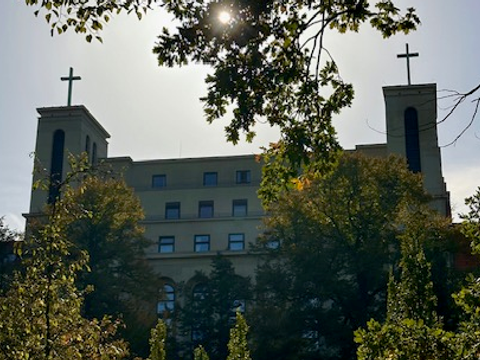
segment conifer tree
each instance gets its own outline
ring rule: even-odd
[[[203,346],[199,345],[199,346],[195,348],[194,353],[194,360],[209,360],[209,357]]]
[[[480,278],[476,275],[470,274],[467,279],[467,285],[458,293],[454,296],[456,304],[463,310],[463,316],[456,338],[457,354],[460,360],[476,360],[480,358]],[[470,197],[466,199],[466,204],[469,208],[469,212],[460,217],[464,220],[462,224],[462,232],[471,242],[472,253],[478,257],[480,254],[480,186],[475,193]]]
[[[368,322],[367,329],[360,329],[355,332],[355,341],[360,344],[357,354],[359,360],[400,360],[453,359],[455,353],[452,341],[454,334],[444,330],[441,322],[436,313],[436,299],[431,278],[431,267],[424,254],[423,245],[428,230],[417,226],[407,226],[403,233],[399,236],[401,243],[401,260],[399,265],[400,279],[396,280],[392,272],[388,286],[387,315],[384,325],[373,319]],[[426,215],[415,211],[414,213],[410,214],[412,223]]]
[[[236,321],[235,325],[231,328],[230,333],[230,338],[228,344],[228,355],[226,360],[251,360],[250,353],[248,346],[247,340],[248,326],[243,316],[238,311],[236,314]]]
[[[239,301],[245,306],[245,301],[251,297],[250,280],[236,274],[232,262],[225,257],[217,256],[212,261],[210,275],[199,273],[194,277],[196,288],[186,288],[187,296],[184,306],[179,311],[180,328],[184,336],[183,351],[187,353],[199,345],[203,346],[212,360],[224,360],[228,354],[227,347],[230,329],[235,320],[235,308]]]
[[[167,335],[167,331],[165,323],[161,320],[158,320],[156,327],[151,330],[151,336],[149,341],[150,345],[150,356],[147,360],[165,360],[166,356],[165,343]]]

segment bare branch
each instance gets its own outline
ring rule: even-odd
[[[478,91],[480,90],[480,83],[467,92],[461,93],[455,90],[442,90],[450,94],[440,97],[440,99],[453,99],[453,103],[448,112],[442,119],[437,122],[437,124],[441,124],[451,117],[452,115],[464,102],[466,100]],[[473,112],[469,122],[452,141],[441,147],[453,146],[467,131],[473,124],[477,115],[480,104],[480,97],[472,100],[471,102],[475,104]]]

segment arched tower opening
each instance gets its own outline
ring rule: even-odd
[[[408,107],[405,111],[404,116],[405,140],[405,146],[407,162],[410,170],[414,173],[421,172],[421,163],[420,144],[419,133],[418,114],[416,109],[412,107]]]
[[[50,182],[48,199],[48,203],[51,204],[55,202],[59,195],[60,191],[60,185],[62,181],[63,167],[64,153],[65,137],[65,133],[63,130],[59,129],[54,132],[53,139],[51,160],[50,173]]]

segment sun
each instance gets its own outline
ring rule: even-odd
[[[225,11],[221,11],[218,16],[219,21],[223,24],[226,24],[230,22],[231,18],[231,16],[229,12]]]

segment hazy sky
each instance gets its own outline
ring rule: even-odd
[[[150,14],[139,22],[134,16],[114,18],[103,32],[104,44],[86,42],[83,37],[72,32],[52,38],[47,24],[20,0],[0,0],[0,216],[4,215],[10,227],[22,229],[24,222],[21,214],[28,211],[33,163],[30,155],[34,149],[38,113],[35,108],[67,105],[67,84],[59,79],[72,67],[82,80],[74,83],[72,104],[84,104],[111,135],[109,156],[130,156],[135,160],[162,158],[210,156],[226,154],[259,153],[258,147],[276,139],[276,132],[260,125],[257,130],[260,134],[255,144],[230,145],[225,142],[223,132],[226,121],[209,126],[203,118],[202,105],[198,98],[205,93],[204,77],[210,69],[194,65],[178,69],[159,68],[151,49],[163,26],[170,23],[170,19],[160,12]],[[418,31],[407,36],[399,35],[387,40],[365,26],[358,34],[342,35],[330,33],[326,45],[339,65],[342,77],[354,83],[356,96],[353,106],[338,116],[335,122],[341,144],[346,148],[353,148],[357,144],[385,142],[385,120],[382,86],[405,84],[407,80],[405,60],[396,59],[396,54],[403,53],[407,41],[412,52],[420,52],[420,57],[411,60],[412,83],[437,83],[438,89],[468,90],[480,82],[480,50],[478,39],[480,32],[480,0],[403,0],[397,2],[400,7],[412,6],[417,8],[423,24]],[[442,147],[443,170],[455,213],[464,210],[463,199],[472,194],[480,183],[480,133],[479,118],[455,146]],[[469,101],[447,121],[439,126],[439,145],[448,144],[469,122],[473,108]],[[439,118],[443,117],[450,104],[447,100],[439,100]],[[447,94],[440,90],[439,97]]]

